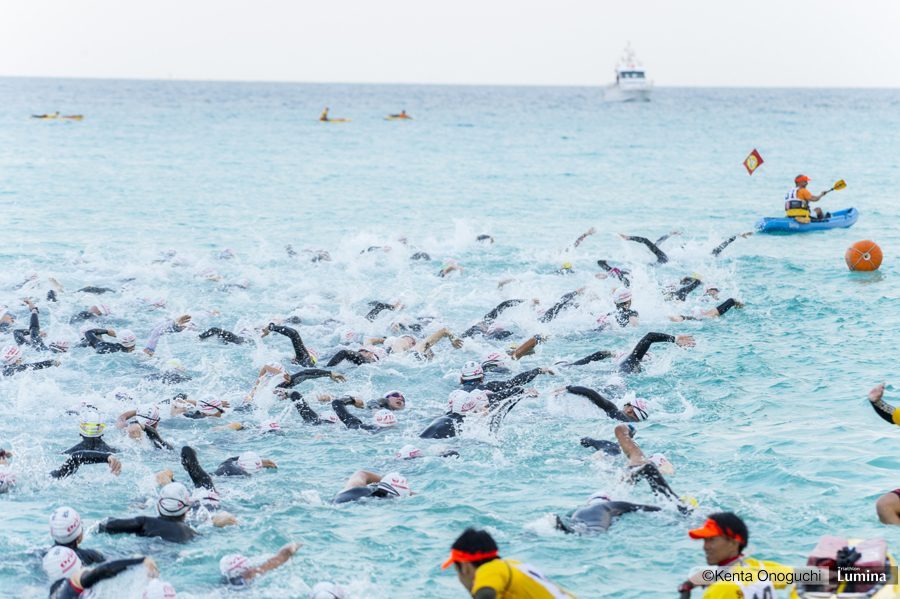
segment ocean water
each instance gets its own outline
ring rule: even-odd
[[[208,468],[249,448],[278,462],[279,470],[218,484],[224,503],[241,524],[221,531],[202,526],[203,537],[186,546],[88,531],[83,545],[117,557],[149,552],[183,597],[217,597],[223,593],[217,566],[220,556],[237,550],[261,559],[291,539],[305,543],[290,564],[260,579],[244,597],[297,597],[318,580],[338,581],[355,597],[465,597],[454,575],[438,567],[465,526],[487,527],[506,556],[529,562],[580,597],[671,597],[692,566],[703,564],[702,547],[685,534],[711,511],[734,510],[750,525],[750,554],[799,566],[822,534],[886,538],[897,550],[900,534],[877,523],[873,500],[900,483],[900,437],[869,408],[865,392],[896,374],[896,333],[900,318],[897,265],[900,170],[900,90],[658,89],[649,104],[603,104],[599,88],[441,87],[0,79],[0,300],[23,322],[22,296],[36,297],[49,337],[79,338],[68,316],[98,301],[111,305],[108,326],[132,328],[141,339],[163,318],[190,312],[197,326],[261,327],[274,318],[299,315],[304,339],[326,359],[337,349],[341,330],[384,335],[393,320],[429,315],[459,333],[505,298],[539,299],[545,308],[567,291],[587,287],[579,307],[544,325],[526,302],[501,318],[519,340],[540,332],[550,338],[514,369],[544,366],[604,349],[626,350],[648,330],[696,336],[695,349],[656,346],[643,373],[622,378],[603,362],[535,379],[540,396],[520,402],[495,437],[477,430],[447,442],[422,442],[416,435],[444,409],[462,363],[509,344],[475,339],[456,351],[443,341],[430,364],[394,358],[373,366],[338,366],[348,382],[310,381],[298,388],[311,400],[318,393],[357,393],[369,399],[397,387],[409,400],[396,430],[381,435],[305,425],[289,410],[283,418],[284,437],[211,430],[218,422],[165,419],[159,431],[175,445],[192,444]],[[124,389],[143,404],[183,392],[241,401],[263,364],[279,360],[289,368],[290,343],[277,335],[240,347],[200,341],[191,330],[162,338],[155,361],[74,349],[59,367],[0,380],[0,446],[13,449],[18,485],[0,499],[0,577],[15,596],[44,597],[48,586],[38,560],[49,541],[47,518],[56,505],[75,506],[86,522],[154,512],[152,472],[169,467],[184,481],[177,455],[131,444],[111,426],[105,438],[122,450],[123,473],[116,479],[103,466],[87,466],[64,482],[46,476],[78,438],[77,420],[64,411],[90,400],[112,420],[131,405],[113,398]],[[647,453],[664,453],[677,467],[671,486],[701,503],[696,515],[682,518],[675,510],[623,517],[602,537],[569,536],[553,531],[547,515],[568,513],[598,489],[635,502],[656,502],[646,487],[621,483],[622,461],[593,459],[580,437],[612,438],[614,423],[583,399],[549,393],[566,383],[609,388],[617,403],[633,395],[647,399],[653,413],[636,438]],[[826,196],[824,208],[858,207],[861,218],[854,228],[799,236],[739,239],[716,260],[708,252],[726,236],[751,230],[757,217],[780,214],[783,196],[798,172],[809,174],[815,192],[844,177],[848,189]],[[667,317],[703,306],[698,293],[682,305],[663,300],[661,289],[694,272],[747,305],[715,321],[672,323]],[[359,468],[404,473],[417,495],[400,501],[331,506],[328,501]],[[595,318],[611,309],[612,282],[595,278],[598,257],[631,267],[639,327],[592,333]],[[846,247],[859,239],[875,239],[886,252],[878,273],[849,273],[842,260]],[[683,232],[662,245],[673,260],[657,268],[645,248],[615,237],[618,232],[656,237],[674,229]],[[143,379],[168,358],[181,359],[195,379],[168,387]],[[409,442],[431,452],[454,447],[460,458],[398,461],[393,452]],[[255,413],[227,415],[250,426],[284,413],[284,404],[264,394]],[[103,584],[103,597],[140,596],[139,573]],[[406,309],[366,322],[368,300],[402,300]],[[287,256],[285,245],[330,251],[331,263]],[[766,162],[751,178],[739,163],[755,146]],[[30,113],[85,114],[82,122],[32,121]],[[465,272],[441,279],[435,274],[446,259],[458,260]],[[57,305],[45,301],[49,276],[65,286]],[[321,124],[315,119],[325,105],[350,123]],[[75,291],[86,284],[117,289],[100,298]],[[416,120],[390,123],[382,117],[404,107]],[[577,249],[566,249],[591,225],[598,231]],[[408,260],[417,249],[431,253],[432,263]],[[574,275],[554,274],[563,261],[573,262]],[[493,246],[474,241],[483,232],[494,236]],[[359,252],[375,244],[391,251]],[[167,301],[155,310],[144,299]],[[216,257],[230,247],[232,260]]]

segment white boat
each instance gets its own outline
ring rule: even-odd
[[[636,58],[633,50],[628,43],[622,58],[615,69],[616,81],[604,89],[604,100],[612,102],[645,101],[649,101],[653,83],[646,78],[645,70]]]

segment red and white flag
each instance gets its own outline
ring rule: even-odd
[[[751,153],[748,156],[743,162],[743,164],[747,170],[749,175],[753,176],[752,175],[757,168],[762,165],[764,161],[763,159],[756,149],[753,149]]]

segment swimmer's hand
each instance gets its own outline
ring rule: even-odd
[[[317,400],[322,403],[326,403],[332,401],[334,398],[334,396],[330,394],[326,393],[322,393],[317,395]]]
[[[743,238],[746,238],[753,235],[754,233],[754,231],[750,231],[741,234],[739,235]]]
[[[556,375],[556,373],[552,368],[548,367],[542,367],[538,369],[541,374],[546,374],[554,376]]]
[[[567,387],[560,387],[550,392],[550,395],[554,397],[558,397],[568,392]]]
[[[516,281],[518,279],[512,278],[508,278],[500,281],[497,286],[498,289],[501,289],[508,284]]]
[[[736,300],[734,302],[734,307],[737,308],[743,308],[745,304],[743,302]]]
[[[238,523],[237,519],[233,514],[226,512],[221,512],[212,516],[212,522],[215,527],[220,528],[232,525],[236,525]]]
[[[455,349],[460,349],[463,345],[463,340],[453,336],[450,336],[450,341],[452,345]]]
[[[191,315],[186,314],[178,317],[175,321],[177,326],[182,327],[186,326],[191,320]]]
[[[159,486],[164,486],[173,482],[174,478],[174,472],[170,469],[164,469],[156,474],[155,477],[156,481]]]
[[[329,372],[329,378],[333,381],[342,383],[346,381],[346,378],[342,375],[338,373],[331,372],[330,374]]]
[[[868,398],[871,403],[877,403],[882,400],[884,394],[885,388],[885,383],[881,383],[872,389],[868,394]]]
[[[110,471],[113,475],[118,476],[121,472],[122,467],[121,463],[117,458],[113,456],[109,456],[107,461],[110,467]]]
[[[106,334],[111,337],[116,337],[116,331],[113,329],[106,329]]]
[[[671,315],[673,316],[669,316],[670,321],[675,322],[682,322],[685,320],[684,316],[678,315]]]
[[[157,578],[159,575],[159,570],[157,565],[155,561],[150,557],[146,557],[143,562],[143,565],[146,567],[149,578]]]
[[[675,341],[676,345],[680,347],[695,347],[696,343],[693,336],[689,335],[677,335]]]
[[[287,557],[290,557],[294,555],[303,544],[296,542],[292,542],[285,545],[279,549],[278,553]]]
[[[54,359],[52,362],[54,366],[59,367],[61,363],[60,360]]]
[[[529,397],[538,397],[539,395],[539,391],[535,388],[530,388],[526,390],[525,389],[524,394]]]

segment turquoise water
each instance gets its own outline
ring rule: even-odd
[[[86,284],[114,286],[112,326],[133,328],[142,339],[160,318],[190,312],[199,326],[263,325],[273,317],[300,314],[304,338],[326,358],[335,350],[335,328],[314,325],[331,316],[358,332],[385,333],[390,315],[369,324],[361,318],[369,299],[403,299],[406,316],[432,315],[459,332],[505,298],[539,298],[546,304],[582,285],[594,298],[546,326],[524,305],[503,317],[519,338],[542,332],[551,338],[519,366],[530,369],[604,348],[626,349],[648,330],[695,334],[697,348],[657,347],[645,371],[623,380],[604,362],[535,380],[541,396],[523,401],[510,415],[497,439],[481,434],[448,443],[462,458],[396,461],[394,451],[417,440],[418,431],[443,410],[460,364],[504,345],[475,340],[457,352],[442,344],[430,364],[395,359],[375,367],[340,367],[348,383],[308,382],[303,394],[353,392],[369,397],[399,387],[409,400],[397,431],[382,435],[306,427],[292,413],[284,422],[286,436],[264,439],[250,432],[212,432],[210,422],[168,420],[159,428],[174,445],[193,443],[207,468],[250,447],[280,466],[249,481],[222,481],[224,504],[242,523],[185,546],[89,533],[84,544],[114,557],[150,551],[182,597],[218,597],[218,558],[237,549],[261,557],[293,538],[305,544],[289,565],[259,581],[247,597],[294,597],[319,580],[339,581],[356,597],[464,597],[454,576],[438,568],[455,536],[467,525],[489,527],[505,555],[530,562],[581,597],[671,597],[691,566],[703,564],[702,548],[685,533],[711,511],[731,509],[746,518],[754,556],[800,565],[821,535],[884,536],[897,548],[900,535],[878,524],[872,502],[899,482],[898,435],[867,407],[866,390],[896,372],[894,336],[900,319],[897,274],[900,91],[659,89],[647,105],[604,105],[598,89],[307,85],[0,79],[0,203],[5,217],[0,246],[0,299],[25,320],[17,300],[26,292],[42,298],[50,275],[67,288],[56,306],[41,302],[43,325],[55,337],[78,337],[67,316],[97,301],[74,290]],[[126,408],[111,396],[125,388],[142,401],[206,391],[236,402],[248,391],[261,364],[289,357],[290,343],[280,337],[241,347],[201,343],[189,332],[162,338],[158,356],[180,358],[196,378],[172,389],[142,380],[154,365],[75,349],[61,367],[0,380],[0,444],[16,452],[17,489],[1,498],[0,577],[21,596],[44,596],[47,587],[36,555],[48,544],[47,517],[62,502],[78,509],[86,522],[153,511],[151,472],[168,467],[180,473],[177,457],[133,446],[113,430],[105,436],[123,451],[123,473],[117,480],[97,465],[59,483],[45,476],[77,438],[77,424],[64,410],[88,398],[112,418]],[[548,393],[563,384],[616,385],[618,398],[631,393],[647,399],[654,413],[636,437],[648,453],[664,452],[676,466],[673,488],[699,498],[701,511],[687,519],[674,512],[626,517],[601,537],[571,537],[552,531],[546,515],[571,511],[599,488],[625,499],[653,502],[645,486],[630,489],[619,482],[621,463],[592,460],[579,437],[612,438],[613,423],[580,398]],[[781,199],[798,172],[809,174],[815,192],[844,177],[849,188],[826,197],[825,208],[858,207],[862,217],[853,229],[791,237],[756,236],[738,241],[714,261],[708,251],[728,235],[749,230],[760,215],[779,215]],[[698,296],[677,307],[662,300],[659,289],[694,271],[747,305],[715,322],[673,324],[667,317],[699,306]],[[612,284],[593,277],[602,256],[631,266],[641,325],[629,331],[587,333],[598,314],[609,311]],[[398,502],[332,507],[327,502],[357,468],[403,471],[418,495]],[[887,255],[880,273],[849,273],[842,261],[847,245],[864,238],[877,240]],[[616,238],[616,231],[656,237],[677,228],[684,234],[665,243],[673,262],[656,268],[647,250]],[[286,245],[330,250],[333,262],[314,264],[285,254]],[[33,122],[29,113],[86,114],[84,122]],[[767,161],[752,178],[739,163],[755,146]],[[201,275],[210,269],[249,288],[224,291]],[[269,397],[257,414],[228,418],[254,423],[283,409]],[[441,262],[452,257],[467,268],[462,276],[435,277]],[[104,597],[129,596],[135,576],[105,586]],[[436,258],[429,264],[411,262],[403,238]],[[324,105],[351,123],[325,125],[315,120]],[[564,249],[590,225],[599,231],[573,252]],[[417,120],[387,123],[382,117],[403,107]],[[565,278],[552,273],[564,261],[572,261],[577,274]],[[137,298],[165,298],[166,310],[150,310]],[[153,264],[161,250],[178,252],[176,263]],[[13,288],[33,272],[39,279],[24,291]],[[359,255],[370,245],[390,245],[392,251]],[[480,232],[496,237],[493,247],[474,242]],[[496,282],[508,276],[519,280],[498,292]],[[215,259],[228,246],[236,259]]]

